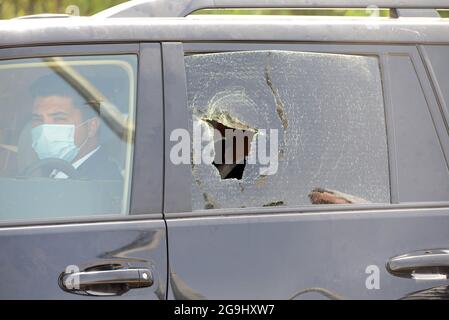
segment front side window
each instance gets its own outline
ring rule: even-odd
[[[132,54],[111,56],[53,57],[0,61],[0,221],[39,219],[128,213],[131,181],[136,90],[137,57]]]
[[[192,116],[192,204],[194,210],[221,208],[267,207],[272,206],[294,206],[316,204],[390,203],[388,160],[384,108],[379,63],[376,57],[282,51],[248,51],[190,55],[185,57],[189,106]]]

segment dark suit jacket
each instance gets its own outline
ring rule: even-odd
[[[79,173],[81,179],[98,180],[121,180],[122,178],[118,167],[110,158],[103,148],[99,148],[96,152],[77,168],[77,172]]]

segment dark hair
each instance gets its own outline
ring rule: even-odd
[[[40,97],[56,96],[60,96],[67,97],[71,98],[75,107],[81,111],[83,116],[83,120],[87,120],[99,116],[98,103],[88,102],[85,98],[80,95],[78,91],[73,88],[68,82],[61,77],[55,74],[51,74],[40,78],[33,83],[30,89],[30,92],[33,99],[34,100]]]

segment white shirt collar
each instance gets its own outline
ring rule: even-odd
[[[84,156],[73,163],[72,162],[72,166],[76,169],[77,169],[94,154],[99,150],[101,146],[98,146],[98,147],[89,153]],[[54,178],[55,179],[67,179],[68,177],[65,173],[60,171],[54,170],[50,176]]]
[[[89,153],[87,154],[83,157],[79,159],[73,163],[72,164],[75,169],[77,169],[79,167],[86,161],[95,153],[99,150],[101,146],[98,146],[98,147]]]

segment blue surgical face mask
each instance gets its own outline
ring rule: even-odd
[[[33,128],[31,132],[32,138],[32,146],[40,159],[56,158],[64,160],[68,162],[72,162],[78,154],[82,146],[80,147],[76,146],[75,141],[75,131],[77,127],[74,125],[44,124]],[[86,140],[83,145],[87,142],[87,137]],[[78,126],[82,126],[85,122],[84,123]]]

